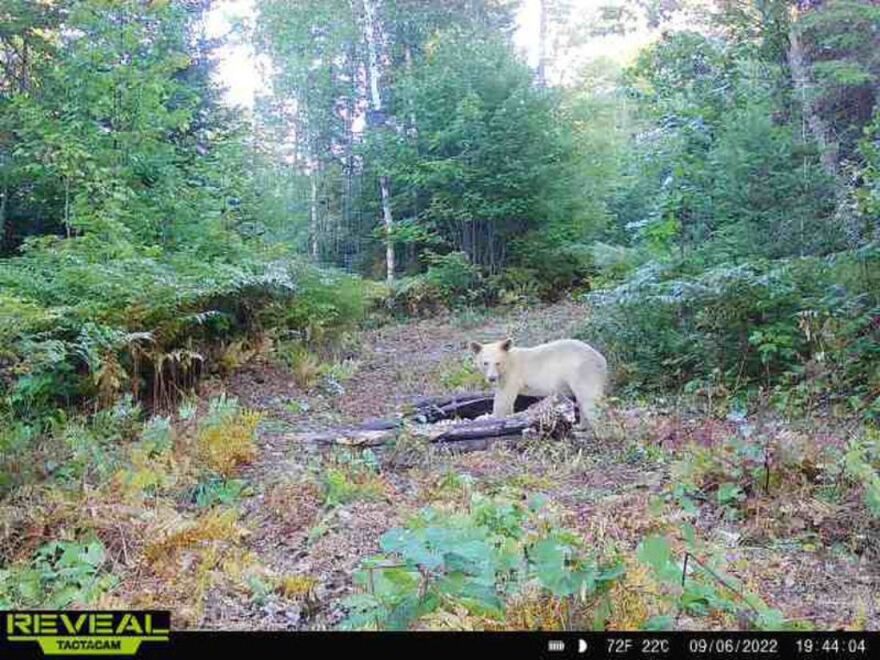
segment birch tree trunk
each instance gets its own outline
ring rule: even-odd
[[[345,95],[345,110],[344,129],[345,133],[344,160],[344,174],[342,182],[342,225],[344,236],[344,241],[347,245],[350,241],[352,220],[352,196],[353,188],[352,181],[354,173],[354,144],[353,121],[357,99],[357,68],[354,42],[352,42],[346,52],[346,68],[350,79],[351,89]],[[336,248],[338,258],[341,254],[339,244]]]
[[[838,174],[838,144],[832,139],[830,130],[815,106],[815,101],[811,94],[809,74],[804,58],[803,46],[800,41],[799,29],[797,23],[798,14],[796,7],[792,11],[789,32],[789,47],[787,51],[787,57],[794,87],[800,98],[803,116],[803,120],[819,149],[822,166],[827,173],[836,179]]]
[[[380,87],[381,67],[379,55],[379,45],[377,41],[378,17],[378,8],[379,0],[363,0],[365,19],[365,34],[368,51],[368,69],[370,88],[370,97],[372,110],[379,115],[383,108]],[[395,261],[395,253],[392,239],[393,219],[390,196],[390,183],[388,177],[383,175],[379,180],[386,242],[386,280],[390,283],[394,281]]]

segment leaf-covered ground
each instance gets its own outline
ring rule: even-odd
[[[725,570],[790,619],[808,622],[820,629],[854,626],[873,628],[880,626],[880,578],[876,525],[855,531],[844,504],[833,505],[815,498],[805,486],[801,496],[783,481],[747,500],[734,520],[712,502],[704,502],[690,518],[673,498],[675,451],[691,442],[711,448],[738,431],[733,423],[673,410],[626,406],[613,400],[599,438],[578,436],[566,441],[535,441],[524,446],[454,455],[416,448],[379,455],[379,470],[346,483],[351,468],[343,454],[292,442],[291,435],[393,414],[399,406],[415,396],[473,387],[465,349],[467,339],[487,340],[509,335],[525,346],[574,334],[587,312],[578,304],[565,302],[526,310],[440,317],[364,331],[347,344],[347,379],[317,385],[307,392],[297,387],[288,371],[268,360],[254,362],[238,371],[222,388],[246,406],[266,413],[260,427],[258,456],[241,474],[254,491],[242,501],[241,537],[247,564],[281,579],[282,589],[264,588],[256,577],[244,592],[228,587],[229,581],[215,581],[207,593],[202,627],[216,628],[330,629],[345,616],[339,601],[356,590],[352,577],[361,560],[377,552],[379,536],[428,504],[460,498],[455,486],[462,474],[480,492],[542,493],[561,523],[580,534],[589,547],[613,547],[633,555],[639,542],[651,534],[666,533],[678,549],[682,522],[692,523],[705,549],[724,560]],[[799,429],[788,425],[769,426],[761,432],[781,434],[796,443],[843,441],[844,428],[812,421]],[[636,626],[652,605],[635,580],[624,585],[617,596],[637,603],[617,609],[610,625]],[[680,616],[675,625],[681,628],[732,627],[736,621]],[[317,484],[331,471],[343,476],[338,494],[330,494]]]

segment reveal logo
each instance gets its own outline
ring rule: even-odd
[[[142,642],[169,642],[170,613],[158,611],[52,612],[48,611],[20,612],[3,612],[3,631],[8,642],[37,642],[45,655],[135,655]]]

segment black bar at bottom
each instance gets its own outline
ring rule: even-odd
[[[159,659],[233,656],[248,660],[273,657],[310,658],[339,657],[357,659],[370,657],[413,658],[444,656],[448,660],[458,660],[473,656],[504,659],[562,660],[566,659],[603,660],[653,659],[692,660],[755,658],[794,660],[821,659],[880,659],[880,632],[630,632],[558,632],[506,632],[484,633],[440,632],[250,632],[172,631],[168,641],[143,641],[134,658]],[[44,656],[38,644],[32,641],[13,641],[0,634],[0,658],[36,658],[65,656]]]

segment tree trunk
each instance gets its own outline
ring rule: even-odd
[[[831,131],[819,113],[810,89],[811,84],[797,23],[797,8],[793,8],[789,31],[789,47],[787,53],[787,57],[794,87],[800,98],[802,108],[803,120],[819,149],[821,161],[823,168],[828,174],[836,179],[838,175],[838,144],[831,136]]]
[[[352,220],[353,190],[352,180],[354,173],[354,144],[353,121],[357,100],[357,74],[355,49],[353,42],[347,50],[346,59],[347,71],[350,78],[351,89],[345,96],[345,113],[344,128],[345,132],[344,155],[344,174],[342,182],[342,218],[341,245],[337,245],[337,253],[336,258],[341,261],[341,257],[346,256],[350,253],[349,247],[350,241]]]
[[[318,225],[317,194],[318,190],[317,179],[317,169],[313,163],[310,169],[310,238],[311,242],[310,247],[311,256],[314,261],[318,260],[319,253],[318,246]]]
[[[383,110],[380,88],[381,67],[376,32],[379,28],[378,17],[378,0],[363,0],[365,16],[365,34],[368,50],[368,69],[372,110],[379,116]],[[394,245],[392,240],[393,218],[391,206],[390,182],[387,176],[380,176],[380,182],[381,202],[386,245],[386,280],[390,283],[394,281],[395,261]]]

